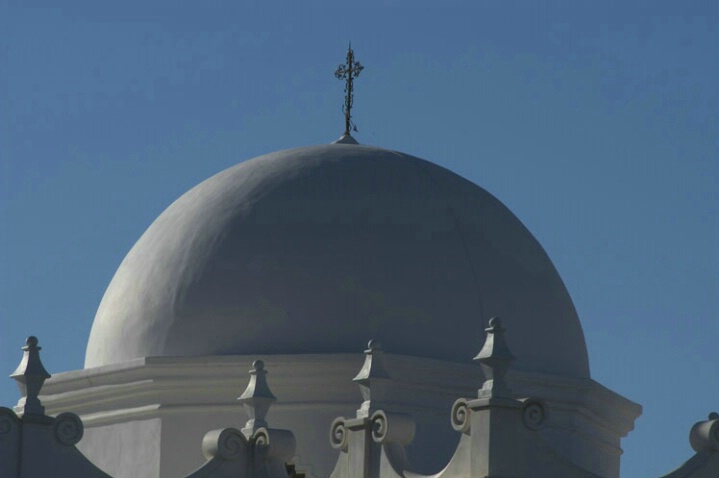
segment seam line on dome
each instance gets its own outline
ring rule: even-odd
[[[455,209],[450,198],[446,201],[449,207],[449,214],[459,236],[474,282],[479,311],[481,325],[483,330],[487,325],[487,321],[485,314],[482,294],[479,283],[478,274],[471,256],[466,238],[462,226],[461,222],[455,213]],[[420,174],[426,176],[434,185],[439,192],[443,192],[439,181],[433,176],[431,172],[427,170],[423,160],[411,163],[416,163],[416,168]],[[401,158],[401,155],[393,151],[392,153]]]

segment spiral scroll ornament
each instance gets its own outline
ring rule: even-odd
[[[335,419],[332,424],[330,430],[330,443],[333,448],[342,450],[343,451],[347,451],[348,447],[348,432],[345,425],[345,419],[341,417]]]
[[[245,446],[246,441],[243,435],[237,430],[233,428],[226,428],[221,431],[217,440],[216,451],[217,456],[219,456],[227,460],[232,460],[240,457]]]
[[[451,422],[453,429],[459,432],[464,433],[468,432],[470,428],[470,421],[469,417],[471,412],[467,405],[467,399],[461,398],[454,402],[451,409]]]
[[[412,416],[404,413],[388,412],[379,410],[374,412],[370,418],[370,429],[372,438],[374,442],[382,444],[397,444],[402,446],[406,446],[413,440],[416,430],[416,426]]]
[[[709,415],[708,420],[695,423],[690,432],[690,443],[693,449],[698,452],[707,451],[719,451],[719,414],[713,412]]]
[[[371,427],[372,439],[377,443],[383,443],[386,439],[388,435],[388,425],[389,427],[387,416],[383,413],[376,413],[371,417]]]
[[[546,408],[542,401],[531,399],[526,401],[523,410],[523,419],[525,426],[531,430],[540,430],[546,425],[547,417]]]
[[[227,460],[232,460],[240,458],[247,448],[247,441],[243,434],[238,430],[234,428],[226,428],[209,431],[204,435],[202,442],[202,452],[206,459],[221,458]]]
[[[82,438],[84,431],[84,426],[79,416],[73,413],[66,412],[60,414],[55,418],[54,425],[54,433],[55,437],[60,444],[67,446],[72,446],[78,443]]]
[[[15,413],[11,409],[4,407],[0,407],[0,443],[12,435],[17,435],[19,432],[19,421]]]
[[[253,435],[253,440],[256,445],[266,446],[270,446],[270,437],[269,433],[267,429],[263,427],[256,430]]]
[[[285,461],[289,460],[294,455],[296,447],[296,439],[294,435],[291,431],[282,429],[277,429],[261,427],[255,431],[252,436],[251,441],[256,447],[260,447],[267,458],[278,459]]]

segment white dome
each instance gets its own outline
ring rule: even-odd
[[[97,312],[87,348],[85,367],[94,367],[148,356],[249,355],[360,352],[369,338],[381,339],[387,352],[465,362],[469,362],[482,346],[487,318],[497,315],[504,319],[509,347],[518,358],[515,368],[582,377],[589,377],[587,353],[582,330],[571,300],[555,268],[537,241],[513,214],[488,192],[444,168],[405,154],[379,148],[345,143],[301,148],[272,153],[239,164],[212,177],[185,193],[157,218],[124,259],[107,290]]]

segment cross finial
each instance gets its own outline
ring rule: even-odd
[[[335,71],[336,78],[345,80],[345,101],[343,106],[343,110],[345,117],[345,128],[344,135],[350,135],[350,129],[357,131],[356,127],[351,121],[351,109],[353,105],[353,80],[358,76],[364,67],[357,61],[355,61],[354,53],[350,42],[348,49],[345,64],[340,64]]]

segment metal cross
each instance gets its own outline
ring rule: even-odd
[[[342,109],[345,116],[345,135],[349,135],[351,129],[357,131],[356,127],[351,121],[351,109],[353,105],[353,81],[360,73],[364,68],[359,62],[354,60],[354,53],[350,44],[347,53],[346,64],[340,64],[335,71],[336,78],[346,80],[345,89],[345,101]]]

